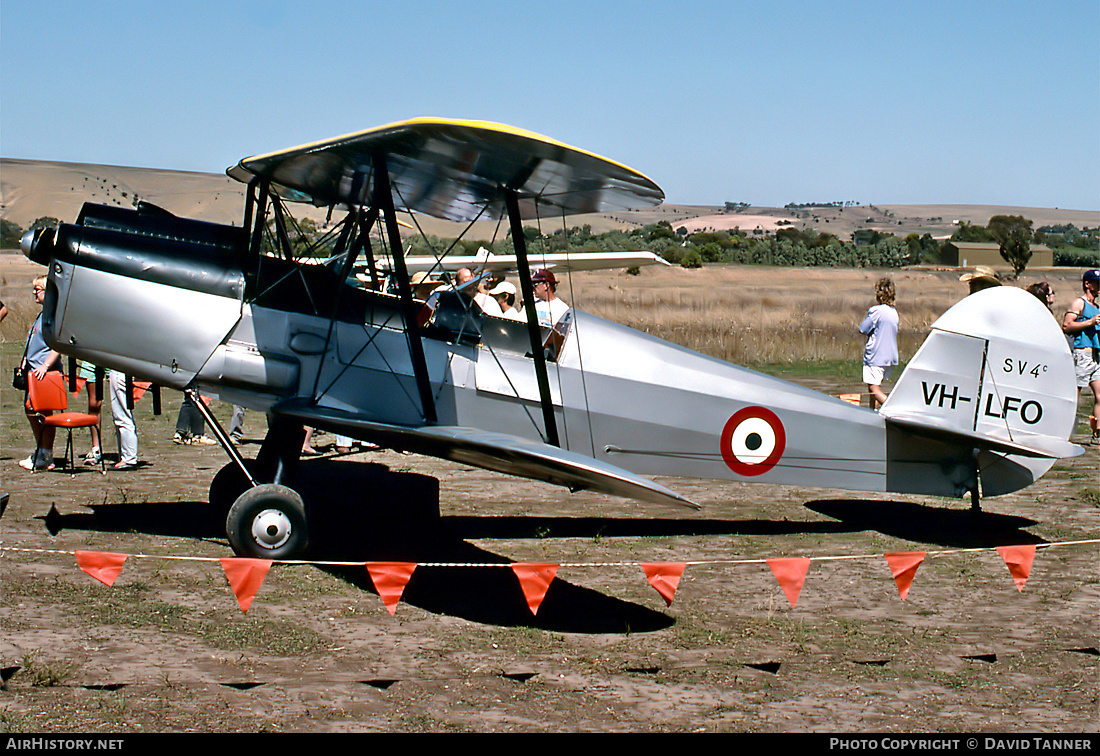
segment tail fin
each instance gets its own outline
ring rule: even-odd
[[[1014,287],[995,287],[970,295],[948,310],[932,326],[932,332],[902,374],[880,412],[888,421],[910,432],[967,444],[980,451],[1008,456],[1033,471],[1035,479],[1047,470],[1055,459],[1084,453],[1082,448],[1067,442],[1076,422],[1077,390],[1072,356],[1057,321],[1035,296]],[[982,466],[982,484],[987,493],[1003,493],[1020,487],[1017,474],[1001,485],[992,474],[998,465]]]

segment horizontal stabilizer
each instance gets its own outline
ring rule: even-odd
[[[992,451],[1037,458],[1056,459],[1075,457],[1084,453],[1085,449],[1075,444],[1056,438],[1045,436],[1034,436],[1019,438],[1009,441],[960,429],[949,424],[939,422],[936,418],[913,413],[909,415],[901,414],[889,417],[887,421],[916,434],[943,441],[960,442]]]
[[[300,421],[305,425],[321,428],[382,446],[450,460],[480,468],[577,489],[590,490],[658,504],[670,504],[698,509],[698,505],[666,487],[634,473],[587,456],[516,436],[460,426],[430,426],[410,427],[366,421],[360,416],[346,411],[306,404],[291,400],[274,406],[273,411]]]

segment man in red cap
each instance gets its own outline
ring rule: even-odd
[[[561,299],[556,296],[557,279],[551,271],[544,269],[538,269],[532,273],[531,280],[534,294],[536,299],[535,306],[540,326],[555,327],[570,311],[570,306]]]

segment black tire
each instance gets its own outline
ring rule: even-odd
[[[227,513],[239,496],[250,488],[250,484],[238,465],[233,462],[229,462],[218,471],[212,480],[209,489],[208,500],[212,507],[223,514]],[[245,462],[251,474],[256,478],[258,466],[254,460],[246,460]]]
[[[304,504],[300,496],[292,489],[276,484],[261,484],[242,493],[230,508],[226,521],[226,532],[235,553],[243,557],[271,559],[286,559],[295,557],[302,553],[308,545],[307,519]]]

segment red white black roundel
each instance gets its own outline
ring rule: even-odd
[[[746,407],[733,414],[726,423],[721,436],[721,450],[724,461],[737,474],[745,476],[756,476],[767,472],[773,468],[784,452],[786,440],[785,431],[779,418],[771,411],[762,407]]]

